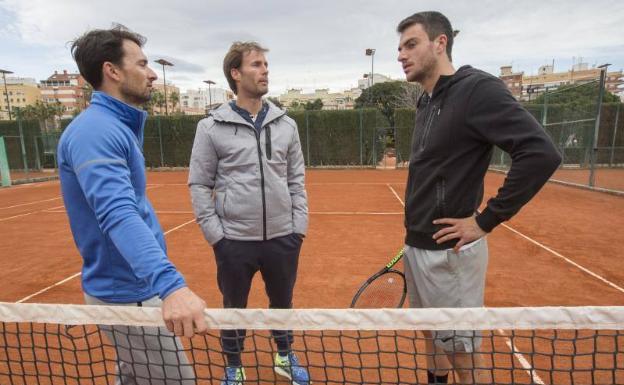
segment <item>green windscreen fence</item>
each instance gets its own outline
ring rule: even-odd
[[[617,193],[624,192],[624,108],[621,103],[603,103],[601,107],[599,125],[596,124],[598,114],[597,103],[585,102],[550,103],[546,98],[542,104],[524,104],[525,108],[542,126],[553,141],[563,158],[562,164],[551,179],[572,184],[596,187],[613,191]],[[399,109],[395,111],[397,167],[406,167],[410,152],[410,144],[415,118],[415,111],[411,109]],[[491,161],[491,168],[507,172],[512,164],[509,155],[495,146]]]

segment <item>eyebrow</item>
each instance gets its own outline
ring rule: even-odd
[[[417,37],[413,37],[411,38],[399,45],[398,49],[400,50],[403,47],[409,43],[416,42],[418,41],[418,39]]]

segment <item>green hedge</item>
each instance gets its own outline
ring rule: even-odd
[[[165,117],[157,116],[148,118],[145,126],[144,139],[144,154],[147,167],[188,167],[197,124],[204,116],[185,116]]]
[[[292,111],[287,114],[297,122],[305,160],[307,166],[374,166],[381,160],[385,146],[385,135],[384,130],[388,125],[387,120],[375,109],[363,109],[359,110],[317,111]]]
[[[396,126],[395,135],[395,143],[397,162],[405,162],[409,160],[409,156],[411,152],[411,139],[415,121],[415,109],[396,109],[394,113],[394,118]]]

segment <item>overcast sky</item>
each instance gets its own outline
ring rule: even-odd
[[[338,91],[357,86],[357,80],[371,70],[371,59],[365,55],[365,48],[375,48],[374,71],[398,79],[403,75],[396,58],[398,38],[395,28],[401,19],[417,11],[438,10],[448,16],[454,28],[461,31],[456,40],[453,54],[455,67],[468,63],[498,76],[500,65],[513,65],[514,70],[534,75],[540,65],[554,63],[556,72],[569,69],[574,59],[581,58],[591,66],[610,62],[613,70],[624,69],[624,0],[460,1],[423,1],[387,0],[367,1],[345,0],[284,1],[280,0],[257,1],[188,0],[180,2],[156,0],[147,1],[121,0],[96,1],[88,0],[0,0],[0,68],[11,70],[18,76],[45,79],[55,70],[77,71],[69,52],[70,41],[90,28],[107,28],[116,21],[149,38],[145,50],[151,60],[165,58],[176,65],[167,69],[167,77],[183,90],[203,86],[202,80],[211,79],[220,87],[228,87],[222,72],[222,59],[230,44],[236,40],[256,40],[269,48],[270,94],[277,95],[289,88],[301,88],[308,92],[318,87]],[[154,68],[161,77],[162,69],[153,63]]]

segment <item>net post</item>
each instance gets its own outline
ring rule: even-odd
[[[1,184],[3,187],[7,187],[11,186],[11,180],[9,167],[4,137],[0,135],[0,166]]]

